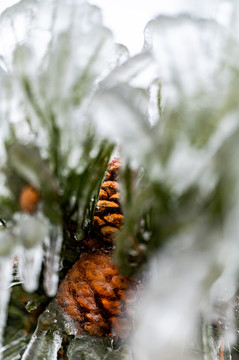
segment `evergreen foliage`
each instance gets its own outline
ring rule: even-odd
[[[1,84],[0,113],[1,132],[0,157],[0,288],[3,292],[0,302],[0,330],[0,336],[3,340],[2,360],[103,359],[216,359],[238,359],[238,205],[239,201],[238,172],[238,78],[239,70],[237,62],[239,43],[237,33],[239,8],[235,1],[231,6],[230,27],[197,15],[161,16],[150,22],[145,30],[145,45],[142,53],[126,60],[126,50],[114,43],[111,32],[103,26],[99,9],[83,0],[68,2],[61,0],[22,0],[0,16],[2,61],[0,71]],[[144,289],[138,311],[139,317],[132,339],[126,343],[84,335],[74,338],[70,323],[65,322],[54,300],[58,285],[79,257],[84,246],[83,239],[91,234],[95,209],[101,185],[110,160],[117,153],[121,159],[120,185],[121,203],[124,215],[124,225],[115,241],[114,260],[122,274],[135,277],[144,274]],[[40,196],[34,211],[25,211],[20,200],[24,189],[30,185]],[[3,290],[8,286],[12,295]],[[26,24],[20,31],[19,25]],[[179,48],[174,45],[179,40]]]

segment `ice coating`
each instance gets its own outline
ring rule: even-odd
[[[147,69],[152,67],[152,62],[153,60],[151,54],[147,52],[136,55],[135,57],[129,59],[121,64],[111,71],[111,72],[106,78],[102,80],[101,84],[100,84],[102,88],[111,88],[117,85],[124,84],[128,83],[129,81],[133,82],[136,81],[138,76],[140,76],[141,72],[145,73]]]
[[[210,81],[219,69],[224,44],[223,39],[225,35],[221,26],[213,20],[208,20],[200,18],[193,19],[188,15],[180,15],[175,18],[164,16],[160,16],[147,24],[145,31],[145,48],[152,50],[157,60],[160,77],[164,84],[163,94],[166,96],[167,102],[172,101],[172,105],[178,106],[178,100],[185,96],[194,99],[204,92],[210,93],[214,84]]]
[[[131,350],[129,345],[125,344],[121,346],[117,349],[113,349],[109,341],[105,341],[104,339],[94,337],[87,335],[83,335],[74,339],[69,346],[67,354],[70,360],[78,359],[83,356],[90,359],[99,360],[103,359],[106,360],[118,359],[131,360],[133,359]]]
[[[158,64],[159,84],[161,88],[160,98],[161,104],[161,123],[153,137],[157,148],[160,140],[162,148],[166,149],[168,143],[171,152],[164,154],[168,160],[163,164],[153,157],[154,151],[149,155],[151,163],[149,170],[154,178],[171,184],[177,193],[194,182],[197,177],[201,187],[205,193],[208,186],[211,190],[218,178],[212,168],[213,158],[223,142],[237,127],[237,121],[233,107],[224,117],[224,110],[227,106],[229,98],[235,97],[232,92],[233,76],[225,64],[225,58],[230,64],[237,57],[238,49],[238,41],[233,41],[233,46],[230,46],[230,36],[228,30],[213,19],[208,19],[181,14],[176,17],[161,16],[149,22],[145,31],[145,48],[150,49],[154,55]],[[157,111],[155,117],[157,123]]]
[[[73,166],[78,166],[81,153],[81,147],[80,142],[85,140],[77,135],[85,128],[84,103],[102,77],[110,71],[114,61],[121,63],[128,52],[121,46],[115,46],[110,31],[103,26],[100,11],[97,7],[93,6],[82,0],[72,2],[23,0],[5,11],[0,17],[1,27],[1,42],[3,90],[3,96],[0,103],[3,119],[6,114],[16,137],[20,139],[21,145],[10,152],[10,161],[16,172],[29,183],[22,191],[19,201],[21,210],[35,216],[21,219],[16,225],[16,230],[19,234],[22,243],[19,247],[19,273],[26,289],[31,292],[36,289],[42,262],[44,244],[45,267],[44,274],[44,286],[49,296],[55,296],[58,284],[58,275],[62,237],[62,226],[45,224],[44,235],[36,220],[35,213],[39,208],[39,193],[32,188],[43,188],[42,196],[46,192],[43,206],[52,208],[52,215],[55,219],[58,197],[58,186],[41,154],[28,145],[29,140],[39,145],[44,155],[49,152],[57,129],[64,132],[64,141],[56,145],[59,156],[65,163],[65,172]],[[31,120],[31,130],[28,126],[26,119],[28,115]],[[53,124],[53,129],[49,136],[48,130]],[[13,112],[12,108],[8,104],[13,104]],[[42,170],[39,174],[39,165]]]
[[[91,118],[95,124],[100,135],[111,139],[118,144],[124,156],[129,156],[132,161],[137,163],[144,153],[148,151],[150,146],[150,125],[145,115],[148,111],[148,97],[146,92],[141,89],[134,89],[125,84],[112,87],[114,88],[104,89],[96,94],[92,102],[92,110],[90,113]],[[141,147],[138,147],[138,142],[140,138]]]
[[[111,32],[103,26],[100,9],[83,1],[76,1],[68,3],[61,1],[45,1],[25,0],[6,10],[0,18],[2,32],[1,35],[6,74],[13,92],[8,95],[8,110],[9,108],[9,99],[19,111],[13,112],[8,111],[9,122],[15,121],[14,127],[20,129],[22,138],[34,138],[35,143],[40,144],[41,149],[48,151],[51,144],[51,137],[45,127],[56,121],[55,126],[64,132],[64,141],[59,144],[59,149],[65,161],[67,171],[68,164],[74,166],[78,165],[77,161],[81,154],[81,144],[84,140],[84,136],[78,137],[78,132],[83,134],[87,123],[85,111],[88,106],[89,97],[96,89],[97,84],[117,63],[121,63],[128,52],[121,46],[114,44]],[[29,136],[30,130],[22,132],[24,121],[20,125],[19,121],[24,120],[25,116],[29,116],[31,120],[31,137]],[[19,105],[24,102],[24,109]],[[14,78],[10,77],[14,70]],[[9,36],[12,40],[9,46]],[[16,116],[20,119],[16,123]],[[76,161],[71,162],[76,156]],[[25,24],[21,29],[21,23]],[[21,31],[17,31],[20,26]],[[33,137],[33,133],[38,135]]]
[[[184,245],[186,249],[178,252],[174,251],[172,243],[172,249],[166,249],[157,257],[152,262],[150,271],[152,275],[144,293],[142,297],[140,306],[138,310],[138,323],[133,338],[133,346],[137,360],[157,360],[160,353],[160,358],[164,360],[170,360],[174,358],[189,360],[193,358],[190,350],[189,345],[193,340],[192,336],[197,319],[197,310],[199,309],[201,300],[204,295],[203,282],[206,275],[206,269],[204,269],[204,263],[203,254],[198,255],[198,262],[196,262],[189,245],[180,244],[182,249]]]
[[[22,360],[26,360],[37,359],[37,358],[47,360],[57,360],[57,356],[62,340],[62,335],[56,328],[57,322],[56,317],[56,313],[54,310],[54,305],[50,305],[48,309],[46,309],[44,313],[39,318],[37,327],[22,357]]]
[[[238,56],[238,38],[233,20],[233,36],[228,28],[223,27],[214,19],[207,20],[197,17],[188,16],[184,14],[175,17],[161,16],[149,23],[146,29],[146,49],[151,49],[157,59],[162,85],[163,104],[159,124],[157,152],[151,148],[150,161],[146,166],[152,179],[169,187],[172,197],[186,194],[189,189],[199,190],[196,202],[190,208],[192,216],[183,231],[177,231],[173,238],[169,236],[167,245],[161,250],[161,255],[156,255],[151,264],[152,277],[147,288],[138,311],[138,323],[133,339],[133,344],[137,359],[190,359],[199,358],[192,351],[195,340],[198,317],[202,317],[208,325],[217,320],[217,327],[220,331],[219,342],[214,344],[214,349],[207,353],[207,346],[213,343],[213,334],[205,336],[205,356],[231,359],[230,345],[235,341],[235,302],[238,267],[238,167],[234,161],[238,155],[238,102],[231,99],[238,96],[238,90],[233,79],[235,73],[230,66]],[[216,196],[223,196],[224,203],[222,217],[218,213],[212,222],[213,215],[204,208],[200,213],[200,206],[208,197],[212,203]],[[235,2],[235,19],[239,10]]]

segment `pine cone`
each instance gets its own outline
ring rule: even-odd
[[[117,268],[112,259],[112,244],[115,235],[119,230],[123,223],[123,216],[119,201],[119,187],[117,181],[120,163],[118,159],[114,159],[109,166],[105,179],[102,184],[96,209],[94,219],[94,230],[95,237],[84,241],[87,244],[86,251],[75,264],[67,274],[60,286],[57,295],[57,302],[64,312],[73,319],[79,334],[87,333],[91,335],[102,336],[116,336],[120,338],[124,338],[128,337],[133,327],[133,305],[135,304],[140,286],[140,282],[138,280],[123,276],[119,273]]]
[[[137,280],[120,275],[117,268],[113,263],[111,256],[108,254],[84,253],[68,273],[61,284],[57,296],[57,301],[60,306],[74,321],[79,334],[86,333],[99,336],[108,336],[113,335],[122,338],[128,337],[133,325],[131,320],[133,313],[132,305],[134,304],[139,285]]]
[[[110,164],[104,181],[103,181],[99,195],[99,199],[94,216],[94,224],[93,222],[95,232],[105,241],[111,242],[123,224],[123,216],[119,201],[120,197],[119,189],[119,185],[117,181],[119,171],[120,163],[118,158],[115,158]]]

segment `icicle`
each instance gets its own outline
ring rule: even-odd
[[[217,351],[217,358],[220,359],[226,360],[230,360],[232,359],[231,354],[230,337],[230,332],[227,326],[224,326],[224,329],[221,328],[222,326],[221,322],[218,321],[218,330],[222,332],[221,337],[220,335],[219,345]]]
[[[149,90],[150,97],[149,101],[149,105],[148,114],[149,120],[152,125],[155,125],[158,121],[160,116],[161,106],[161,100],[160,96],[161,90],[161,84],[159,80],[160,79],[155,79],[151,84]]]
[[[1,230],[0,235],[0,349],[2,349],[2,343],[4,328],[6,323],[7,317],[7,308],[10,296],[11,286],[10,287],[11,282],[13,263],[12,259],[13,255],[13,251],[15,247],[16,243],[15,242],[16,240],[12,234],[6,230]],[[1,350],[0,351],[0,359],[2,358],[2,354]]]
[[[217,354],[215,346],[215,342],[212,335],[213,328],[212,330],[212,325],[210,325],[204,320],[203,319],[202,330],[202,339],[203,355],[203,359],[206,360],[212,360],[217,359]]]
[[[47,224],[43,218],[37,217],[33,217],[29,215],[25,215],[18,218],[19,237],[21,241],[22,247],[20,248],[19,261],[19,274],[20,278],[23,282],[23,286],[25,290],[30,292],[36,290],[38,286],[38,279],[40,274],[43,255],[43,251],[42,246],[45,237],[47,233]]]
[[[217,332],[212,326],[207,323],[204,323],[202,329],[202,338],[203,346],[204,360],[212,360],[217,359],[230,360],[232,359],[231,352],[231,332],[226,325],[224,325],[221,321],[217,320],[216,323]]]
[[[62,236],[62,231],[59,225],[54,225],[50,230],[49,235],[45,239],[45,260],[44,283],[44,288],[48,296],[54,296],[56,293],[58,285],[58,274],[60,262],[60,253],[63,239]]]
[[[125,45],[119,43],[115,45],[116,47],[116,56],[117,54],[116,60],[114,66],[119,66],[128,60],[130,56],[129,51]]]
[[[26,336],[22,336],[18,338],[5,345],[2,349],[2,356],[4,360],[19,360],[20,358],[20,353],[24,353],[23,352],[26,348]]]
[[[30,249],[24,249],[23,247],[21,255],[19,258],[19,275],[23,282],[23,286],[26,291],[31,292],[37,289],[38,285],[38,281],[42,263],[43,253],[42,245],[40,244]]]
[[[27,349],[24,354],[22,358],[22,360],[35,360],[33,359],[56,360],[57,358],[57,353],[61,345],[61,341],[62,341],[60,334],[56,331],[42,332],[38,330],[36,330],[36,331],[32,337],[31,341],[29,344]]]
[[[38,325],[36,329],[26,350],[23,355],[22,360],[37,360],[41,359],[48,360],[57,360],[57,354],[62,342],[62,337],[60,333],[56,328],[57,324],[57,314],[54,310],[54,306],[49,305],[48,309],[40,316],[38,321]]]
[[[0,259],[0,348],[1,350],[4,328],[6,323],[7,317],[7,308],[10,296],[10,288],[12,269],[12,259],[7,257],[4,257]],[[1,352],[0,354],[0,360],[1,358]]]

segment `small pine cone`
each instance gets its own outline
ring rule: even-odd
[[[100,236],[103,240],[108,242],[112,242],[115,236],[123,224],[123,216],[119,201],[120,197],[118,179],[119,170],[120,166],[120,162],[118,158],[116,158],[110,163],[108,168],[107,173],[101,187],[94,217],[94,228],[98,236]]]
[[[19,203],[20,201],[20,207],[23,212],[26,212],[32,214],[37,210],[37,207],[40,199],[40,195],[38,191],[33,187],[31,185],[27,185],[27,186],[23,188],[21,193],[20,196]]]
[[[107,336],[116,336],[120,338],[127,338],[133,328],[133,305],[136,301],[139,288],[139,281],[131,278],[120,275],[117,268],[113,263],[111,255],[100,253],[85,253],[79,259],[65,277],[59,288],[56,301],[65,314],[69,315],[75,324],[78,334],[88,333],[88,334],[102,337]]]

